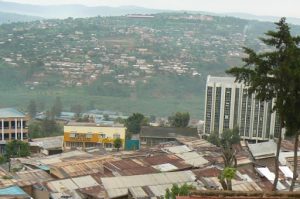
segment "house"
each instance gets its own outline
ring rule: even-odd
[[[123,126],[112,125],[108,126],[101,126],[97,124],[93,123],[79,123],[75,122],[73,123],[69,123],[64,126],[64,149],[74,149],[78,148],[85,149],[89,147],[103,147],[109,149],[113,149],[113,144],[115,139],[120,138],[122,141],[122,149],[125,145],[125,140],[126,128]]]
[[[176,138],[180,136],[188,137],[192,137],[196,139],[200,139],[199,138],[198,132],[196,128],[179,128],[163,127],[159,127],[145,126],[141,128],[140,136],[140,140],[142,145],[152,146],[160,144],[165,142],[176,141]]]
[[[25,115],[25,114],[13,108],[1,108],[0,111],[0,131],[1,129],[0,136],[0,153],[4,152],[5,145],[7,141],[16,140],[18,140],[27,141],[28,137],[28,129],[26,125],[27,125],[28,119]]]

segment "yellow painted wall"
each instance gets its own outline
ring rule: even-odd
[[[64,141],[67,142],[80,142],[109,143],[113,143],[114,140],[113,137],[114,134],[119,134],[124,146],[126,129],[125,127],[113,127],[83,126],[64,126]],[[75,134],[76,132],[76,137],[70,137],[70,134],[74,132]],[[105,138],[101,138],[99,135],[101,134],[105,134]],[[87,137],[86,133],[87,134],[91,134],[92,136],[91,137]]]

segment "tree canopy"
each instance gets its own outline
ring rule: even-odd
[[[141,127],[141,126],[146,125],[148,125],[148,123],[147,119],[143,114],[139,113],[133,113],[132,115],[125,120],[125,125],[127,129],[127,132],[131,133],[136,134],[140,133]]]
[[[187,127],[189,123],[190,117],[189,113],[187,112],[182,112],[184,113],[178,112],[168,118],[169,122],[172,127]]]
[[[300,36],[291,36],[290,29],[285,18],[281,18],[279,22],[275,23],[277,31],[270,30],[266,34],[265,32],[266,38],[261,38],[261,41],[269,47],[270,51],[256,53],[255,51],[249,48],[244,48],[247,57],[242,60],[246,63],[243,67],[234,67],[227,71],[229,73],[235,76],[237,81],[245,83],[249,88],[249,93],[255,93],[257,99],[264,101],[269,101],[273,100],[274,104],[273,109],[278,114],[280,122],[281,129],[285,127],[288,131],[288,133],[295,135],[295,160],[297,157],[297,151],[300,122],[299,109],[300,101],[300,48],[299,50]],[[281,133],[280,131],[277,149],[275,165],[276,168],[273,189],[276,189],[278,178],[279,155],[281,139]],[[294,164],[294,177],[291,186],[291,191],[292,189],[297,176],[296,171],[297,164]]]

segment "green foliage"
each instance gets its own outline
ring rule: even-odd
[[[54,119],[48,117],[40,121],[33,121],[29,124],[28,128],[30,137],[33,138],[37,138],[53,136],[63,135],[63,126],[55,121]]]
[[[165,198],[166,199],[176,199],[176,196],[188,196],[191,191],[195,189],[196,188],[191,185],[189,185],[185,183],[186,184],[183,184],[180,188],[177,184],[173,184],[172,189],[171,187],[171,191],[170,189],[166,189]]]
[[[290,28],[285,18],[281,18],[279,22],[275,23],[277,31],[268,31],[266,34],[267,38],[261,38],[261,41],[269,47],[272,51],[257,53],[253,49],[247,48],[243,49],[248,56],[242,60],[246,63],[243,67],[234,67],[227,72],[234,75],[238,81],[243,82],[249,86],[249,92],[254,93],[255,92],[257,99],[264,101],[270,101],[274,99],[274,105],[273,110],[275,110],[279,117],[281,130],[284,126],[287,130],[288,135],[295,135],[294,164],[294,176],[289,190],[292,191],[297,177],[297,163],[298,139],[300,131],[300,114],[299,110],[300,102],[300,46],[300,36],[295,37],[291,35]],[[275,137],[279,137],[275,164],[275,178],[273,186],[273,190],[276,190],[279,175],[278,173],[280,146],[282,137],[281,132]]]
[[[237,126],[236,128],[232,129],[230,129],[224,130],[224,131],[221,135],[221,137],[219,137],[218,133],[212,133],[208,136],[207,140],[213,144],[219,147],[222,147],[223,149],[228,148],[232,148],[230,147],[234,144],[238,144],[240,141],[240,137]]]
[[[139,113],[133,113],[132,115],[125,120],[125,125],[127,129],[127,132],[134,133],[132,134],[136,134],[140,133],[141,127],[141,126],[146,125],[148,125],[148,122],[144,115]]]
[[[76,118],[80,117],[81,113],[82,113],[83,109],[81,104],[74,104],[76,105],[72,105],[70,110],[72,111],[70,112],[73,112],[77,115],[74,117],[78,117]]]
[[[31,118],[34,118],[35,117],[37,112],[37,108],[35,100],[30,100],[30,102],[28,106],[27,110]]]
[[[236,172],[236,168],[229,167],[225,167],[221,173],[221,174],[219,178],[223,180],[225,179],[228,180],[232,180],[235,176]]]
[[[114,144],[114,148],[118,149],[117,150],[118,152],[121,147],[122,145],[122,140],[120,138],[116,138],[113,143]]]
[[[53,115],[54,116],[55,116],[59,117],[61,114],[63,107],[60,97],[56,97],[54,104],[51,111]]]
[[[169,122],[172,127],[187,127],[189,123],[190,117],[189,113],[187,112],[182,112],[184,113],[178,112],[168,118]]]
[[[18,140],[14,140],[12,141],[7,143],[5,147],[6,154],[5,154],[7,158],[8,159],[16,157],[25,157],[30,155],[30,148],[29,143]]]

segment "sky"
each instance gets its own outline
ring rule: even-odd
[[[235,12],[239,12],[252,14],[266,16],[292,17],[296,17],[300,18],[300,0],[2,0],[5,1],[9,1],[14,2],[35,4],[44,5],[49,5],[53,4],[57,5],[62,4],[80,4],[90,6],[118,6],[131,5],[144,7],[149,8],[161,9],[176,10],[189,10],[204,11],[222,13]]]

